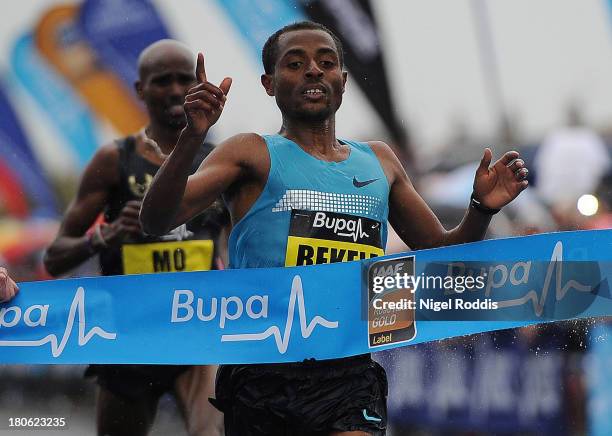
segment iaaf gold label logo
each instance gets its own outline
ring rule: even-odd
[[[416,336],[415,311],[415,293],[414,284],[405,283],[400,287],[395,278],[399,276],[404,277],[413,277],[415,272],[415,256],[406,256],[397,258],[372,262],[367,269],[368,319],[369,348],[401,342],[410,341]]]

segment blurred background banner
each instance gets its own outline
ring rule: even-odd
[[[81,101],[73,88],[54,72],[38,52],[31,34],[27,34],[18,38],[14,45],[11,58],[12,70],[17,82],[23,87],[57,133],[64,139],[64,143],[69,149],[68,156],[64,150],[62,157],[70,161],[76,160],[78,170],[82,169],[93,155],[93,151],[97,148],[98,143],[95,131],[95,122],[88,107]]]
[[[0,178],[3,182],[4,187],[2,191],[7,197],[8,208],[17,218],[25,218],[29,210],[32,215],[54,217],[58,215],[58,207],[55,196],[47,179],[25,136],[18,120],[2,88],[0,87],[0,151],[0,159],[6,169],[4,173]],[[14,196],[22,196],[22,201],[18,200]]]
[[[2,199],[6,214],[17,218],[27,216],[29,212],[29,207],[26,196],[24,194],[24,189],[22,189],[21,184],[17,175],[5,161],[0,160],[0,197]]]
[[[72,100],[79,100],[76,105],[69,100],[58,102],[60,112],[65,118],[64,122],[68,127],[76,124],[80,124],[84,134],[89,137],[76,137],[73,141],[73,150],[79,157],[79,161],[82,166],[92,157],[97,147],[97,138],[94,132],[94,123],[93,118],[89,111],[89,107],[95,107],[87,97],[79,83],[75,80],[71,70],[82,70],[87,67],[88,59],[87,53],[76,53],[71,62],[63,62],[63,48],[68,45],[73,46],[78,42],[80,34],[74,23],[74,18],[77,8],[73,6],[61,6],[50,9],[42,17],[35,28],[33,36],[36,51],[51,69],[60,76],[70,89],[75,91],[77,95]],[[65,114],[72,114],[81,118],[80,123]],[[107,93],[106,87],[101,87],[97,93]],[[70,108],[74,105],[79,111]]]
[[[171,37],[162,18],[153,4],[147,0],[125,0],[117,1],[95,0],[85,0],[81,6],[78,21],[85,37],[103,64],[114,71],[130,89],[137,78],[137,60],[141,51],[155,41]]]
[[[416,423],[442,431],[474,431],[486,433],[526,433],[556,435],[568,434],[563,417],[565,407],[562,385],[554,381],[562,379],[565,362],[563,356],[551,346],[534,354],[520,344],[509,342],[503,333],[482,335],[479,341],[468,347],[453,346],[445,347],[431,344],[395,350],[385,355],[381,360],[387,370],[389,381],[389,410],[392,420],[402,426],[411,427]],[[556,338],[548,337],[552,344]]]
[[[585,365],[585,371],[589,390],[588,403],[588,410],[590,434],[596,436],[612,435],[612,416],[609,412],[612,408],[612,326],[608,325],[601,325],[594,328],[590,335],[590,340],[591,346],[588,359]]]
[[[304,16],[295,0],[218,0],[218,4],[223,10],[235,29],[243,39],[244,43],[250,47],[252,55],[256,57],[257,62],[261,62],[261,51],[268,37],[277,30],[288,24],[304,20]]]
[[[73,5],[55,7],[47,11],[39,21],[35,31],[36,46],[42,55],[64,79],[68,83],[74,88],[86,105],[92,109],[100,121],[109,123],[122,134],[129,134],[141,127],[147,121],[144,109],[136,99],[133,89],[133,82],[125,83],[104,63],[86,38],[85,28],[79,20],[79,11],[83,9]],[[93,156],[94,147],[88,157]]]

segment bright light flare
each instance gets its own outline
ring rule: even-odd
[[[585,216],[592,216],[596,214],[598,210],[599,206],[599,201],[594,195],[586,194],[581,196],[578,200],[577,204],[577,208],[580,213]]]

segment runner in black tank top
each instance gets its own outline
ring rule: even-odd
[[[120,156],[119,169],[120,184],[111,193],[104,211],[104,221],[108,223],[117,220],[126,204],[131,201],[141,201],[159,166],[140,155],[135,150],[137,138],[143,135],[130,136],[117,141]],[[208,265],[208,257],[202,262],[195,263],[186,251],[173,245],[171,252],[161,250],[145,251],[146,256],[138,256],[130,263],[130,253],[122,254],[122,246],[109,247],[100,252],[100,267],[103,275],[117,275],[133,273],[144,273],[212,269],[217,265]],[[138,251],[139,245],[148,248],[147,244],[193,240],[216,240],[224,227],[229,223],[229,215],[222,201],[218,199],[212,206],[199,216],[165,236],[133,235],[128,241],[132,252]],[[192,172],[196,171],[202,161],[214,147],[206,142],[194,160]],[[211,260],[216,264],[221,257],[217,244],[212,243]],[[203,250],[196,252],[198,258]],[[123,267],[127,266],[128,272]]]
[[[145,236],[137,220],[142,198],[156,173],[172,150],[187,120],[182,106],[187,90],[195,83],[195,67],[192,54],[185,46],[175,41],[164,40],[156,43],[144,50],[139,59],[139,78],[134,87],[145,104],[151,122],[138,133],[114,142],[99,149],[85,170],[76,197],[68,208],[57,237],[45,254],[45,265],[52,275],[64,274],[95,254],[99,254],[102,273],[106,275],[202,270],[220,267],[226,237],[222,235],[230,218],[222,202],[218,201],[193,220],[159,237]],[[97,432],[102,435],[146,435],[152,427],[159,399],[166,391],[174,393],[190,435],[222,435],[222,416],[207,400],[212,395],[216,366],[111,365],[91,365],[85,373],[96,376],[100,387],[97,404]],[[191,171],[195,171],[212,147],[203,143],[193,159]],[[143,305],[148,300],[143,292]]]
[[[222,201],[218,200],[202,214],[167,235],[160,237],[138,234],[133,234],[120,245],[103,249],[99,252],[102,275],[118,275],[132,273],[145,273],[217,269],[222,262],[217,243],[222,230],[229,222],[229,215]],[[97,376],[97,382],[115,395],[133,401],[143,397],[158,400],[165,392],[172,392],[179,376],[193,367],[182,365],[89,365],[85,376]],[[137,139],[142,139],[142,133],[137,136],[129,136],[116,142],[119,152],[119,165],[120,183],[110,194],[107,206],[104,211],[104,221],[108,223],[116,221],[128,202],[141,200],[159,167],[136,152]],[[212,144],[205,143],[193,163],[193,173],[198,168],[201,162],[213,148]],[[195,247],[187,244],[196,243]],[[155,249],[150,249],[152,243]]]

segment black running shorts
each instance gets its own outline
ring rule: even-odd
[[[164,393],[173,391],[175,382],[178,376],[190,368],[190,366],[166,365],[89,365],[85,373],[85,377],[96,376],[98,384],[108,390],[115,395],[128,399],[135,399],[144,397],[151,398],[160,398]]]
[[[327,435],[333,431],[364,431],[376,436],[385,435],[387,384],[386,375],[383,368],[371,359],[369,354],[350,358],[286,364],[224,365],[219,368],[216,385],[216,400],[211,400],[225,415],[225,426],[226,436],[315,435]]]

